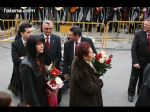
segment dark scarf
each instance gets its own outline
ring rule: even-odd
[[[39,71],[43,74],[45,74],[45,69],[43,61],[38,57],[36,57],[36,64]]]

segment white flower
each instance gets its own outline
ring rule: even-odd
[[[64,84],[63,83],[56,86],[59,88],[62,88]]]
[[[100,63],[104,63],[105,58],[100,58],[99,61]]]
[[[102,58],[107,58],[107,57],[106,53],[102,50],[101,52],[102,56]]]
[[[58,83],[58,85],[63,83],[63,82],[60,77],[56,77],[55,79],[57,85]]]
[[[56,77],[55,80],[58,88],[62,88],[64,84],[60,77]]]

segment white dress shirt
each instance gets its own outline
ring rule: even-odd
[[[148,38],[149,32],[148,34],[147,32],[147,40]]]
[[[44,33],[45,43],[46,41],[46,39],[47,37]],[[50,42],[50,36],[48,36],[49,40],[49,44]]]
[[[22,36],[21,38],[24,45],[25,46],[27,45],[25,44],[26,42],[23,38]]]
[[[21,39],[22,41],[24,46],[26,47],[26,42],[23,38],[22,36]],[[24,58],[24,56],[20,57],[19,57],[22,61]]]

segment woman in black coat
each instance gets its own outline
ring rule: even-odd
[[[143,84],[140,91],[139,96],[138,98],[135,106],[150,106],[150,64],[148,64],[144,71],[143,78]]]
[[[103,106],[102,95],[101,89],[103,86],[103,81],[100,79],[91,62],[94,56],[93,52],[90,46],[87,42],[81,42],[77,48],[76,51],[76,57],[73,62],[72,64],[71,77],[70,97],[70,100],[69,105],[72,106]]]
[[[37,36],[31,36],[27,41],[27,57],[25,57],[21,63],[20,68],[21,77],[23,85],[23,102],[24,102],[32,106],[48,106],[47,83],[47,71],[46,73],[45,69],[42,57],[43,57],[42,54],[43,56],[44,43],[41,37]]]

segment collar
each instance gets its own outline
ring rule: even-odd
[[[43,32],[44,38],[48,38],[47,37]],[[48,37],[50,38],[50,34]]]
[[[23,38],[22,36],[21,39],[24,45],[25,45],[26,42]]]
[[[81,42],[81,37],[80,37],[77,42],[79,45]],[[75,42],[74,41],[74,43],[75,43]]]
[[[147,32],[146,35],[147,33],[147,38],[148,40],[149,36],[150,33]]]

